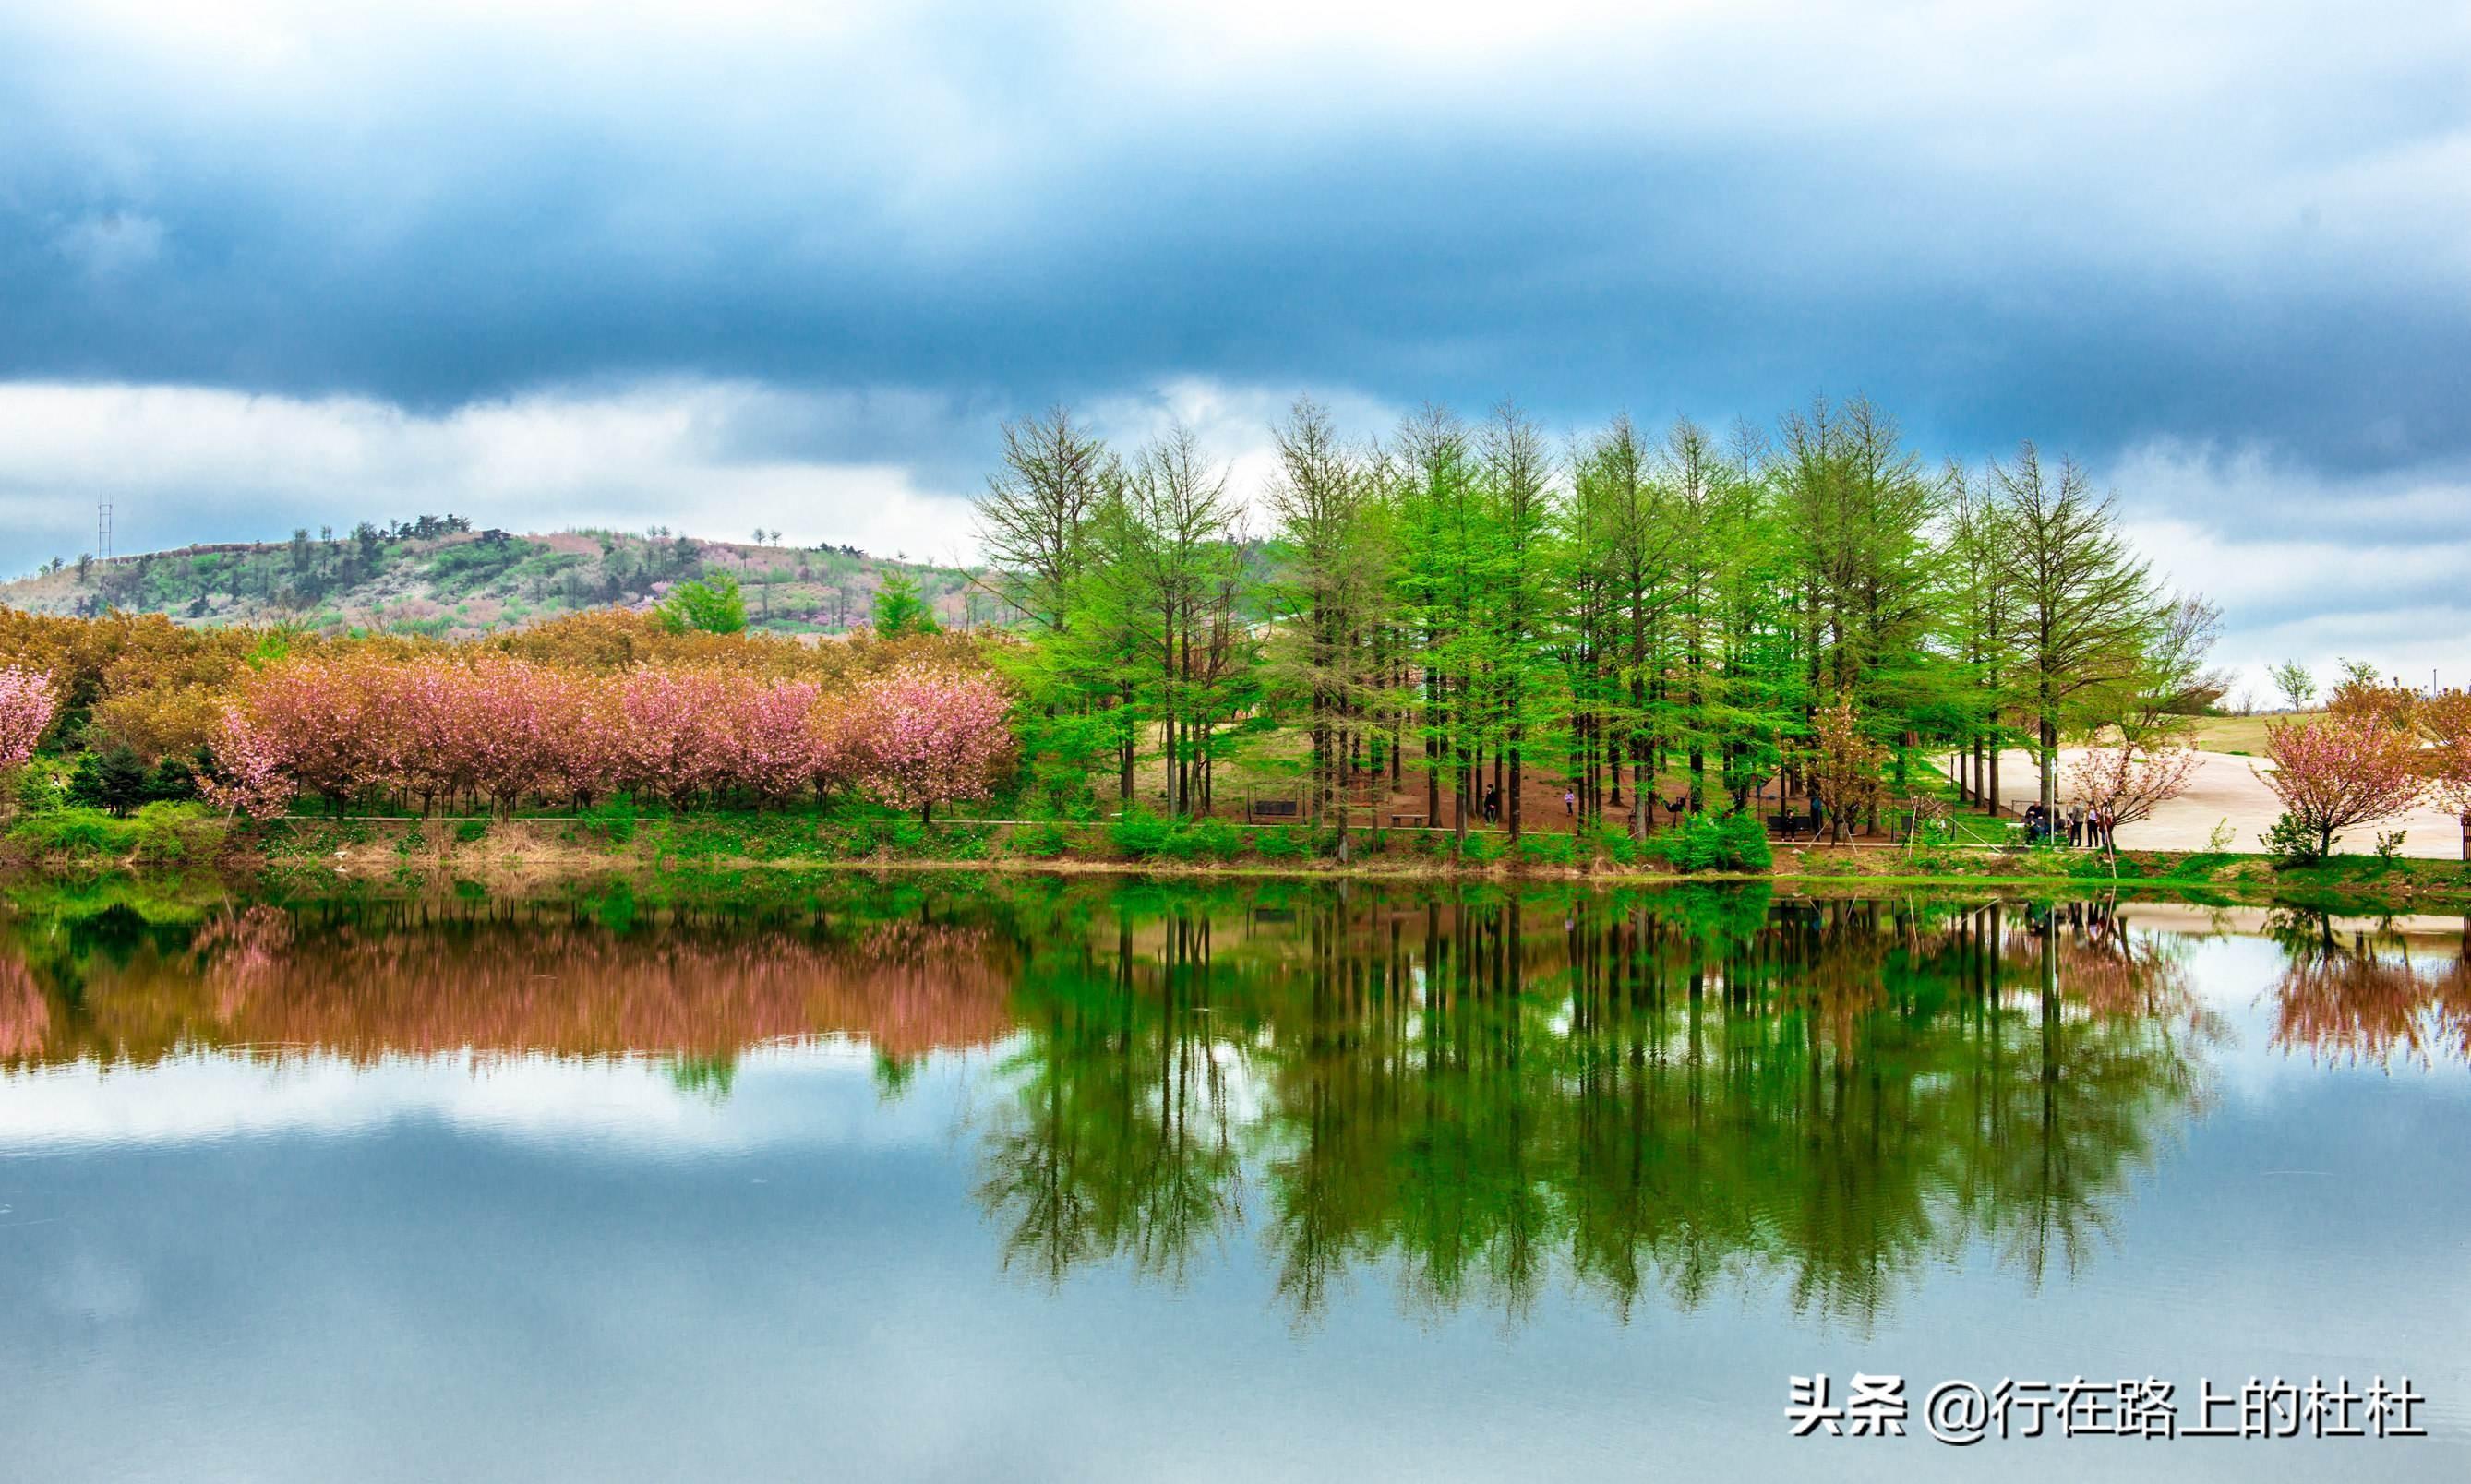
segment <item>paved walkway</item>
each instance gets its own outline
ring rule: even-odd
[[[2203,850],[2217,826],[2226,819],[2235,835],[2234,850],[2261,851],[2260,836],[2281,813],[2279,800],[2249,768],[2269,766],[2262,760],[2200,751],[2198,770],[2187,792],[2157,810],[2152,819],[2119,830],[2121,847],[2176,850]],[[2378,833],[2404,830],[2403,855],[2437,859],[2462,859],[2461,823],[2452,815],[2426,806],[2389,821],[2345,833],[2337,839],[2337,851],[2368,852]],[[2018,809],[2037,796],[2038,782],[2032,755],[2021,751],[2004,753],[1999,769],[2002,800]],[[2059,781],[2062,806],[2066,801],[2067,765],[2082,749],[2060,749]]]

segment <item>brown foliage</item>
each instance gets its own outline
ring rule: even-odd
[[[895,920],[828,936],[785,929],[739,937],[680,930],[644,937],[613,935],[589,926],[515,914],[453,932],[363,928],[313,929],[283,909],[259,907],[211,922],[185,954],[138,954],[125,965],[97,965],[69,1015],[56,1015],[19,960],[0,954],[0,1059],[24,1062],[130,1058],[143,1064],[197,1046],[314,1050],[356,1060],[472,1050],[486,1056],[730,1055],[766,1042],[849,1034],[896,1058],[993,1043],[1012,1029],[1004,1000],[1016,969],[1008,945],[978,928]]]

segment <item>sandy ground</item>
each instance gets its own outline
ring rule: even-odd
[[[2281,813],[2277,798],[2250,769],[2251,758],[2200,751],[2199,769],[2188,792],[2159,809],[2152,819],[2119,830],[2119,842],[2123,848],[2202,850],[2219,823],[2227,820],[2236,836],[2232,848],[2250,852],[2262,849],[2259,838]],[[2457,817],[2431,808],[2420,808],[2390,821],[2347,832],[2337,839],[2337,850],[2365,852],[2372,849],[2377,833],[2404,830],[2403,855],[2435,859],[2462,859],[2462,830]],[[2031,754],[2012,750],[2003,756],[1999,771],[2003,801],[2017,809],[2036,797],[2038,785]],[[2060,796],[2065,803],[2066,766],[2080,750],[2060,749]]]

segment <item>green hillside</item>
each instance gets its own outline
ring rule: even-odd
[[[474,529],[462,518],[425,516],[382,527],[365,523],[349,532],[297,530],[289,542],[202,545],[114,558],[53,564],[35,575],[0,584],[0,604],[41,613],[92,615],[111,608],[158,612],[200,624],[287,620],[324,629],[361,629],[466,638],[582,609],[611,606],[650,607],[676,582],[725,572],[741,581],[751,625],[778,632],[835,633],[865,623],[875,592],[889,573],[911,575],[948,626],[987,622],[995,607],[961,570],[875,557],[847,547],[806,547],[714,541],[653,529],[645,534],[593,530],[522,535]]]

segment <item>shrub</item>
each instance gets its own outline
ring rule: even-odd
[[[1507,852],[1507,847],[1500,838],[1483,834],[1470,834],[1461,844],[1460,857],[1462,860],[1480,865],[1488,865],[1500,860]]]
[[[2259,838],[2267,850],[2287,863],[2306,863],[2321,859],[2320,838],[2318,831],[2310,826],[2308,822],[2287,812],[2278,816],[2277,821]]]
[[[1136,860],[1154,858],[1165,848],[1169,834],[1167,822],[1143,811],[1131,810],[1109,827],[1108,835],[1111,847],[1119,854]]]
[[[989,853],[990,828],[982,824],[955,827],[948,826],[936,836],[937,858],[953,860],[974,860],[985,859]]]
[[[37,860],[53,866],[99,866],[132,860],[141,864],[161,865],[209,860],[223,850],[229,828],[225,819],[197,803],[157,803],[143,806],[126,820],[95,808],[62,808],[22,818],[9,832],[10,842]]]
[[[193,774],[186,766],[170,757],[150,767],[131,748],[120,744],[78,755],[67,789],[74,803],[100,808],[122,817],[147,803],[195,799],[198,795]]]
[[[1289,826],[1275,826],[1257,831],[1254,837],[1254,850],[1265,860],[1283,860],[1293,859],[1303,853],[1303,846]]]
[[[1555,833],[1523,835],[1518,841],[1518,856],[1523,863],[1569,866],[1576,862],[1576,839],[1570,835]]]
[[[1643,857],[1663,861],[1683,872],[1717,871],[1758,872],[1772,868],[1774,856],[1758,817],[1745,813],[1719,817],[1702,813],[1689,815],[1678,827],[1656,833],[1638,849]]]
[[[577,819],[579,826],[600,836],[604,842],[612,846],[624,845],[633,839],[638,822],[638,813],[631,797],[621,795],[578,812]]]
[[[8,832],[11,842],[37,860],[50,863],[95,862],[119,858],[130,846],[133,826],[100,810],[84,807],[63,807],[24,817]]]
[[[1015,834],[1012,841],[1014,848],[1022,854],[1042,859],[1051,859],[1064,855],[1069,847],[1069,840],[1061,824],[1050,820],[1036,823],[1024,827]]]
[[[1772,868],[1774,857],[1762,821],[1755,814],[1742,813],[1730,816],[1722,822],[1730,847],[1734,869],[1764,872]]]
[[[1244,833],[1230,821],[1212,818],[1196,821],[1182,832],[1192,858],[1224,861],[1239,856],[1245,847]]]

